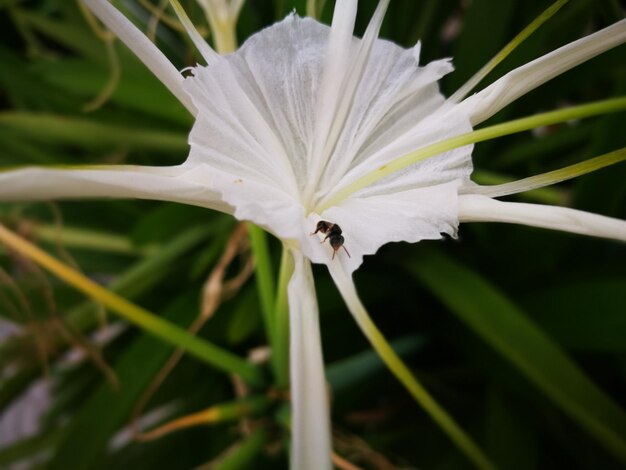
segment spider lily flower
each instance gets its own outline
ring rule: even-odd
[[[214,209],[257,224],[283,241],[294,257],[294,273],[287,289],[290,307],[292,418],[292,467],[300,469],[331,469],[329,421],[318,320],[318,311],[310,262],[326,264],[350,311],[367,334],[368,325],[351,277],[366,255],[373,254],[384,244],[395,241],[415,242],[455,235],[461,221],[496,221],[525,224],[622,240],[626,240],[626,222],[566,208],[497,201],[470,180],[472,171],[471,144],[447,151],[360,186],[354,184],[414,150],[466,133],[518,97],[559,74],[626,40],[626,21],[622,21],[516,69],[482,91],[465,99],[445,99],[438,89],[438,80],[453,69],[449,59],[419,65],[420,45],[407,50],[377,37],[389,0],[381,0],[362,39],[353,37],[357,0],[337,0],[331,27],[293,15],[249,38],[237,52],[221,57],[202,40],[184,15],[180,17],[207,65],[192,68],[186,79],[146,37],[106,0],[83,0],[99,18],[112,29],[197,119],[189,135],[190,155],[183,164],[171,167],[99,166],[70,169],[27,168],[0,173],[0,201],[98,197],[137,198],[173,201]],[[340,225],[348,251],[334,251],[323,237],[311,236],[320,220]]]

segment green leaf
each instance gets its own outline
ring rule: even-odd
[[[489,61],[512,37],[508,27],[515,16],[518,1],[495,2],[488,0],[477,0],[472,3],[472,8],[468,10],[463,20],[463,27],[459,39],[456,43],[455,60],[455,70],[450,79],[453,91],[457,89],[477,71],[481,66]],[[489,27],[485,27],[485,17],[489,17]]]
[[[537,453],[537,433],[533,421],[515,399],[498,394],[494,389],[488,395],[486,410],[486,432],[487,450],[500,468],[508,470],[525,470],[537,467],[536,463]]]
[[[626,415],[615,402],[594,384],[575,363],[570,360],[562,350],[515,305],[482,277],[442,254],[434,251],[420,251],[420,257],[407,266],[439,299],[455,315],[517,368],[558,406],[619,459],[626,461]]]
[[[236,299],[237,303],[233,310],[229,315],[225,336],[226,341],[230,344],[238,344],[246,340],[256,332],[260,324],[259,305],[257,293],[252,289],[246,289],[238,294]]]
[[[41,433],[19,441],[4,448],[0,449],[0,468],[14,468],[13,465],[17,468],[20,461],[27,461],[39,453],[48,451],[56,445],[61,439],[63,435],[63,430],[57,430]]]
[[[170,152],[174,151],[183,152],[188,148],[186,134],[142,129],[110,124],[90,119],[76,118],[51,114],[13,111],[0,113],[0,127],[20,133],[23,137],[49,143],[73,145],[89,149],[99,149],[103,147],[120,146],[125,146],[163,152]]]
[[[523,300],[525,304],[534,315],[538,323],[557,341],[568,349],[587,351],[613,353],[626,353],[626,316],[623,309],[626,304],[626,279],[618,279],[579,281],[568,282],[545,291],[534,294]]]
[[[379,356],[375,351],[370,349],[335,362],[326,367],[326,377],[332,388],[334,393],[338,393],[372,376],[372,375],[385,369],[385,365]],[[398,355],[404,359],[424,347],[426,340],[420,336],[409,336],[390,341],[390,344]]]
[[[188,129],[193,122],[192,118],[173,95],[158,82],[153,79],[142,74],[129,74],[127,70],[123,70],[124,78],[116,86],[109,101],[118,107],[145,113],[145,117],[142,116],[142,123],[149,118],[158,118],[171,122],[180,123]],[[108,66],[89,63],[81,59],[68,59],[51,62],[39,63],[33,68],[33,72],[39,75],[43,81],[56,87],[71,95],[80,97],[85,103],[100,93],[111,73]]]
[[[256,458],[262,451],[264,446],[268,439],[267,433],[262,427],[255,431],[238,445],[230,449],[223,458],[219,458],[210,465],[202,466],[200,470],[238,470],[244,468],[250,468]]]
[[[145,389],[173,351],[172,347],[147,334],[142,334],[124,353],[115,364],[115,372],[119,379],[121,386],[119,391],[114,391],[109,384],[104,382],[88,397],[76,416],[72,420],[68,430],[57,451],[47,468],[51,470],[92,469],[98,468],[110,439],[118,430],[128,423],[131,411]],[[186,296],[172,303],[166,310],[164,317],[182,324],[189,323],[196,313],[192,307],[195,302],[194,296]]]
[[[271,345],[273,342],[275,334],[275,328],[273,316],[276,302],[275,295],[275,282],[274,275],[268,243],[267,234],[260,228],[252,224],[248,224],[248,230],[251,246],[255,261],[255,275],[259,299],[265,325],[266,334]]]

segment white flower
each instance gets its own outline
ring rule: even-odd
[[[438,80],[453,69],[448,59],[419,66],[420,46],[407,50],[377,37],[389,0],[381,1],[362,39],[353,38],[357,0],[337,0],[331,27],[293,15],[251,37],[236,53],[221,58],[203,41],[184,16],[182,20],[208,65],[195,67],[185,79],[149,40],[105,0],[84,0],[99,18],[125,42],[196,118],[190,137],[190,158],[176,167],[119,166],[64,170],[32,168],[0,173],[0,200],[102,197],[131,197],[173,201],[212,208],[258,224],[281,239],[291,249],[296,267],[289,286],[293,420],[292,466],[299,469],[330,469],[329,421],[314,287],[309,261],[326,264],[352,313],[368,336],[373,335],[350,277],[364,257],[388,242],[439,239],[443,233],[455,236],[460,221],[508,221],[626,240],[626,222],[570,209],[495,201],[470,182],[472,145],[458,148],[413,164],[337,198],[358,181],[412,151],[466,132],[518,97],[556,75],[626,40],[626,22],[621,22],[560,49],[510,73],[481,92],[460,102],[445,99],[438,90]],[[336,251],[311,234],[321,219],[341,226],[348,251]]]

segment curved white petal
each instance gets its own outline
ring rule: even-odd
[[[626,241],[626,221],[596,214],[573,209],[555,206],[507,202],[498,201],[488,197],[479,195],[460,195],[459,200],[459,218],[461,222],[501,222],[521,224],[538,227],[612,239]]]
[[[82,198],[132,198],[170,201],[200,206],[232,214],[233,208],[222,202],[219,194],[204,184],[193,181],[194,175],[193,169],[181,166],[177,167],[149,167],[120,165],[108,167],[96,167],[85,169],[51,169],[32,167],[9,171],[0,171],[0,201],[27,201]]]
[[[121,13],[106,0],[82,0],[101,21],[123,41],[126,45],[175,96],[188,109],[191,114],[196,115],[196,110],[189,97],[183,89],[182,85],[184,78],[159,49],[137,28]]]
[[[294,272],[288,286],[288,293],[290,313],[290,362],[292,414],[292,431],[291,468],[301,470],[331,470],[331,446],[329,408],[322,355],[317,303],[310,263],[297,251],[291,251],[295,261]]]
[[[471,116],[471,121],[474,126],[481,123],[518,98],[544,83],[578,65],[608,50],[626,42],[626,20],[622,20],[595,33],[566,45],[510,72],[480,92],[464,100],[461,104]]]

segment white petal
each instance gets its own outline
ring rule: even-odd
[[[104,24],[120,38],[126,45],[175,96],[194,116],[197,111],[182,86],[184,79],[178,71],[156,46],[122,14],[110,4],[108,0],[82,0]]]
[[[485,196],[477,195],[461,195],[459,199],[459,218],[461,222],[503,222],[520,224],[618,240],[626,241],[626,221],[583,211],[555,206],[507,202],[498,201]]]
[[[177,202],[205,207],[232,214],[233,209],[221,201],[219,194],[205,185],[193,182],[193,170],[186,167],[149,167],[120,165],[108,167],[95,167],[88,169],[49,169],[33,167],[10,171],[0,172],[0,201],[26,201],[87,198],[136,198]]]
[[[198,67],[184,85],[200,111],[190,136],[191,151],[187,164],[206,169],[208,184],[221,192],[225,201],[237,208],[236,217],[257,223],[283,239],[299,238],[300,221],[304,211],[300,198],[300,186],[306,182],[306,163],[307,145],[311,143],[313,104],[328,28],[312,20],[290,16],[283,21],[253,36],[235,53],[224,57],[210,67]]]
[[[321,84],[319,88],[319,93],[315,107],[315,124],[314,139],[310,148],[310,154],[308,158],[313,169],[324,156],[326,149],[327,138],[336,116],[342,85],[348,73],[354,49],[354,41],[353,34],[358,4],[357,0],[338,0],[335,5],[332,22],[329,34],[323,34],[328,38],[323,47],[318,50],[323,53],[324,59],[322,63],[323,73],[319,70]]]
[[[338,224],[342,229],[345,240],[344,245],[350,256],[341,248],[332,260],[333,251],[328,242],[319,243],[324,239],[307,235],[301,241],[302,250],[313,262],[326,264],[330,267],[340,264],[345,272],[350,274],[359,267],[363,260],[363,256],[373,254],[383,245],[389,242],[405,241],[411,243],[426,239],[440,239],[444,233],[455,237],[458,225],[457,191],[459,184],[458,180],[424,188],[403,190],[397,193],[353,196],[338,206],[330,208],[321,215],[311,214],[305,222],[304,232],[313,232],[319,219]]]
[[[293,251],[295,265],[294,272],[288,286],[288,293],[290,312],[290,361],[292,416],[292,431],[291,468],[301,470],[331,470],[331,448],[329,411],[319,328],[318,309],[310,263],[299,252]]]
[[[340,1],[337,4],[327,48],[327,54],[320,91],[317,102],[314,139],[309,156],[309,180],[304,191],[305,201],[312,198],[335,147],[351,109],[358,88],[370,59],[372,48],[377,38],[389,1],[383,0],[379,3],[362,40],[358,42],[358,48],[355,48],[355,42],[352,37],[355,10],[345,14],[352,20],[349,24],[350,38],[343,37],[349,28],[341,28],[342,40],[336,44],[338,35],[337,23],[341,26]]]
[[[220,194],[220,198],[234,208],[232,212],[234,216],[240,220],[252,221],[283,240],[300,238],[300,224],[297,222],[303,219],[303,209],[297,200],[292,199],[290,195],[286,194],[280,186],[263,182],[259,182],[253,178],[248,178],[242,173],[228,173],[217,170],[209,165],[201,164],[190,166],[190,170],[186,176],[187,180],[211,188]]]
[[[470,146],[455,150],[417,164],[355,194],[352,198],[322,214],[307,214],[308,207],[302,197],[302,190],[310,177],[307,156],[315,141],[313,118],[317,100],[325,96],[316,87],[321,77],[330,29],[312,20],[290,16],[282,22],[254,35],[235,53],[223,58],[210,67],[199,67],[185,85],[200,113],[190,136],[191,152],[187,163],[203,171],[206,184],[220,192],[224,201],[236,208],[235,217],[253,221],[283,239],[297,239],[308,257],[317,263],[342,262],[350,273],[361,264],[364,255],[374,253],[381,245],[390,241],[418,241],[425,238],[439,238],[443,232],[454,235],[458,222],[456,218],[457,186],[468,181],[472,170]],[[419,45],[414,50],[405,50],[387,41],[375,41],[335,150],[336,155],[328,169],[319,192],[327,194],[398,156],[447,137],[471,130],[468,119],[439,93],[437,80],[453,69],[447,59],[418,67]],[[310,235],[320,217],[342,226],[350,259],[343,250],[331,261],[333,250]],[[380,10],[370,30],[376,32],[382,18]],[[347,7],[344,20],[351,14],[352,10]],[[350,36],[352,44],[361,44]]]
[[[626,20],[622,20],[593,34],[573,42],[562,47],[510,72],[480,92],[466,99],[462,104],[471,115],[471,121],[473,125],[481,123],[518,98],[562,73],[608,50],[626,42]]]
[[[258,178],[279,186],[295,198],[299,198],[299,185],[305,182],[307,173],[305,157],[311,138],[314,93],[318,80],[323,47],[328,28],[310,20],[289,16],[282,22],[254,35],[235,53],[227,56],[210,67],[200,67],[194,70],[194,77],[187,79],[185,85],[199,111],[198,119],[191,133],[191,161],[214,165],[223,171],[235,174],[246,172],[245,176]]]

